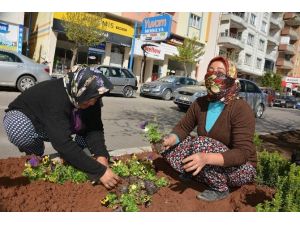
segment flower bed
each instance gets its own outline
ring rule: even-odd
[[[89,182],[82,183],[78,184],[68,181],[63,184],[57,184],[40,180],[31,182],[27,178],[22,175],[25,163],[29,158],[22,157],[16,158],[0,159],[0,211],[93,211],[112,211],[115,210],[101,205],[101,200],[105,199],[108,192],[102,185],[98,185],[94,186]],[[247,185],[233,191],[228,198],[220,201],[207,203],[196,199],[197,192],[203,191],[205,187],[194,182],[184,183],[179,181],[178,176],[160,156],[153,153],[138,154],[138,158],[146,158],[149,156],[153,157],[153,161],[158,177],[166,177],[169,182],[169,186],[160,188],[152,197],[150,206],[144,205],[139,206],[140,211],[162,212],[171,211],[232,211],[256,211],[255,206],[265,200],[271,200],[274,194],[274,190],[265,186]],[[128,157],[124,156],[123,159]]]

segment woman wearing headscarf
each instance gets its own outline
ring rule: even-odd
[[[14,101],[10,103],[7,110],[3,121],[6,132],[11,143],[17,146],[20,151],[29,154],[33,154],[41,156],[44,154],[44,141],[51,142],[52,146],[60,155],[65,160],[75,167],[89,174],[90,178],[96,182],[100,180],[106,188],[111,188],[115,186],[119,179],[108,166],[109,155],[105,144],[103,124],[101,118],[102,96],[109,92],[113,87],[109,80],[100,74],[87,68],[78,66],[61,79],[46,81],[38,84],[19,95]],[[89,156],[81,149],[88,148],[93,157]]]
[[[255,128],[255,121],[253,113],[247,102],[238,97],[239,87],[239,82],[237,79],[237,70],[233,63],[223,57],[215,57],[209,63],[205,77],[205,85],[207,89],[207,95],[199,98],[192,104],[185,115],[173,129],[171,133],[164,140],[163,144],[165,151],[161,154],[171,166],[180,173],[181,179],[186,180],[191,178],[199,182],[206,184],[208,188],[195,196],[199,199],[210,201],[219,200],[228,197],[230,187],[237,187],[254,181],[256,173],[256,152],[253,143],[253,139]],[[194,137],[189,136],[196,126],[198,137]]]

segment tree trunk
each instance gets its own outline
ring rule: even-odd
[[[72,51],[72,57],[71,64],[71,68],[75,65],[75,61],[77,57],[78,51],[78,47],[71,49]]]
[[[187,70],[187,68],[186,63],[183,63],[185,72],[185,76],[188,77]]]

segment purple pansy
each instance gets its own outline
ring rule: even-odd
[[[30,167],[34,167],[34,168],[38,166],[40,162],[40,161],[36,156],[32,156],[29,160],[28,163],[32,166]]]
[[[144,121],[140,123],[139,126],[141,129],[146,129],[144,128],[148,125],[148,121]]]

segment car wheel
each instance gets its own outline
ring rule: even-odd
[[[257,118],[261,118],[264,112],[264,108],[262,104],[260,104],[256,107],[255,114],[256,119]]]
[[[172,94],[171,90],[167,89],[163,92],[162,98],[167,101],[171,100],[172,96]]]
[[[129,98],[133,96],[134,92],[133,88],[130,86],[125,86],[123,90],[123,96]]]
[[[36,81],[32,76],[25,75],[25,76],[20,77],[17,82],[17,89],[22,92],[31,87],[35,85]]]

